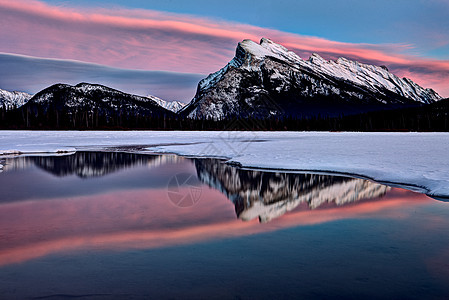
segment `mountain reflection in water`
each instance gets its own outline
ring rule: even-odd
[[[418,205],[429,200],[426,196],[388,187],[365,180],[334,176],[311,174],[293,174],[244,170],[227,165],[221,161],[212,159],[189,159],[171,155],[158,156],[129,153],[91,152],[78,152],[73,155],[7,158],[4,164],[4,172],[0,174],[0,186],[9,190],[0,194],[0,235],[2,239],[0,246],[0,265],[23,261],[56,252],[88,248],[115,249],[152,248],[273,231],[305,224],[313,224],[348,218],[370,216],[398,207]],[[167,192],[169,181],[180,172],[194,175],[202,184],[201,200],[192,207],[176,207],[170,200]],[[188,187],[179,186],[179,193],[188,192]],[[262,222],[272,221],[266,224],[249,221],[257,217]],[[19,181],[23,177],[28,178],[26,183]],[[245,222],[235,219],[235,212],[239,218]],[[48,195],[49,190],[57,194]],[[37,179],[35,186],[30,183]]]
[[[261,222],[266,222],[278,217],[304,203],[311,209],[315,209],[321,206],[333,203],[339,206],[364,199],[377,198],[385,195],[390,188],[386,186],[366,180],[326,175],[310,174],[295,174],[246,170],[240,169],[209,159],[195,161],[198,177],[201,181],[222,192],[234,203],[237,216],[246,221],[258,217]]]
[[[176,160],[177,156],[161,156],[145,155],[133,153],[115,152],[87,152],[81,151],[70,155],[48,156],[34,156],[22,157],[8,160],[7,166],[5,167],[5,171],[13,169],[25,169],[33,165],[38,167],[45,171],[57,176],[64,176],[75,175],[82,178],[86,178],[100,176],[104,176],[111,173],[117,172],[124,169],[145,165],[157,165],[166,160]]]
[[[149,168],[161,166],[168,163],[174,163],[182,161],[193,161],[196,169],[196,175],[201,182],[223,193],[234,205],[237,216],[244,221],[259,218],[260,222],[267,222],[284,214],[301,205],[305,205],[310,209],[333,205],[339,206],[365,199],[378,198],[386,194],[390,187],[361,179],[328,175],[312,174],[300,174],[247,170],[241,169],[228,165],[217,159],[186,159],[173,155],[146,155],[133,153],[113,152],[76,152],[75,154],[58,156],[35,156],[12,159],[6,164],[5,171],[13,169],[25,169],[33,165],[47,172],[60,177],[75,175],[81,178],[99,177],[134,167],[145,166]]]

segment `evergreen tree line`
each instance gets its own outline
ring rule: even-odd
[[[149,130],[254,130],[281,131],[285,130],[294,131],[449,131],[449,98],[433,104],[420,107],[365,113],[356,115],[333,117],[297,117],[289,116],[285,117],[255,118],[240,118],[236,117],[219,120],[198,120],[190,119],[177,115],[143,115],[137,111],[120,111],[104,113],[96,109],[79,109],[72,111],[68,111],[52,108],[48,109],[23,107],[10,111],[0,105],[0,129],[73,130],[124,130],[128,129]]]

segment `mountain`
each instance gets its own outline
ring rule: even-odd
[[[231,116],[250,117],[289,116],[337,116],[341,114],[353,114],[363,112],[432,103],[442,98],[433,90],[423,88],[407,78],[400,78],[389,72],[386,67],[365,64],[343,58],[328,61],[314,53],[308,60],[304,60],[294,53],[266,38],[262,38],[259,44],[247,39],[238,44],[235,56],[225,67],[207,77],[199,82],[196,94],[192,101],[179,112],[187,117],[202,119],[218,119]]]
[[[39,92],[29,100],[25,107],[40,107],[45,110],[55,106],[58,109],[64,109],[69,112],[73,112],[80,109],[92,110],[96,109],[103,113],[107,113],[117,111],[125,113],[128,112],[137,111],[142,114],[156,114],[160,115],[167,114],[171,115],[173,113],[158,105],[153,99],[125,93],[102,85],[85,83],[81,83],[75,86],[64,84],[56,84]]]
[[[176,113],[182,109],[186,104],[178,101],[166,101],[157,97],[149,95],[146,97],[154,101],[159,105],[164,108],[173,112]]]
[[[329,205],[340,206],[366,199],[373,199],[385,195],[390,188],[384,185],[360,179],[316,174],[299,174],[242,170],[213,159],[195,160],[198,178],[204,183],[226,195],[234,204],[236,213],[239,218],[246,221],[259,218],[260,222],[267,222],[284,214],[302,205],[309,209],[315,209]]]
[[[75,86],[64,84],[56,84],[37,93],[24,105],[18,109],[7,114],[4,123],[26,128],[63,128],[67,129],[90,128],[165,128],[166,118],[176,118],[176,114],[158,105],[156,101],[149,98],[129,94],[104,86],[96,84],[81,83]]]
[[[33,95],[23,92],[14,91],[12,92],[0,89],[0,107],[4,107],[6,110],[10,110],[21,106],[28,102],[28,100],[32,98]]]

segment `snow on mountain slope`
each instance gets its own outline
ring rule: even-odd
[[[368,88],[374,91],[381,91],[385,89],[403,96],[418,102],[429,103],[442,99],[433,89],[423,88],[407,78],[401,78],[391,73],[384,67],[372,65],[364,64],[341,57],[335,61],[328,61],[315,53],[307,60],[303,60],[293,52],[278,44],[266,38],[262,38],[260,44],[258,44],[250,40],[245,40],[239,44],[251,57],[248,62],[252,60],[257,61],[263,60],[267,57],[273,57],[286,62],[290,63],[295,67],[305,67],[317,73],[343,79]],[[247,65],[240,66],[247,69],[252,69],[256,65],[252,62]]]
[[[12,92],[0,89],[0,107],[4,105],[6,109],[7,110],[8,110],[19,107],[25,104],[33,95],[23,92],[14,91]]]
[[[356,110],[389,105],[426,104],[442,99],[434,90],[423,88],[409,79],[399,77],[391,73],[384,67],[365,64],[339,57],[336,61],[328,61],[314,53],[308,60],[304,60],[281,45],[277,44],[263,37],[259,44],[249,40],[244,40],[238,44],[235,57],[223,68],[200,81],[195,98],[181,111],[192,118],[220,118],[225,116],[246,114],[263,116],[278,115],[292,110],[302,112],[307,109],[311,111],[312,105],[319,109],[328,106],[329,110],[341,108],[343,112],[348,109],[343,106],[354,107],[361,105],[366,105]]]
[[[157,97],[150,95],[149,95],[146,97],[154,101],[159,105],[166,109],[176,113],[183,108],[186,104],[178,101],[166,101]]]
[[[141,114],[172,114],[172,112],[162,107],[152,98],[128,94],[102,85],[85,83],[81,83],[75,86],[64,84],[56,84],[41,91],[31,98],[26,106],[37,106],[41,107],[45,110],[54,107],[58,109],[63,108],[69,112],[73,110],[82,109],[92,110],[96,109],[101,113],[105,113],[113,111],[126,113],[137,112]]]

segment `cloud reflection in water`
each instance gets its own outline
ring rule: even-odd
[[[424,196],[359,179],[309,174],[291,174],[241,170],[224,164],[216,160],[193,160],[172,156],[150,156],[131,154],[77,152],[73,155],[54,157],[22,157],[8,160],[4,171],[0,176],[0,185],[17,191],[18,187],[10,186],[15,182],[20,187],[13,200],[8,200],[8,192],[0,196],[0,233],[2,240],[0,247],[0,265],[22,262],[49,254],[86,249],[119,250],[164,247],[273,231],[296,226],[316,224],[349,218],[404,217],[408,214],[400,208],[425,204],[432,200]],[[187,171],[196,176],[203,182],[201,198],[195,206],[182,208],[176,207],[168,200],[167,185],[170,178],[178,173]],[[24,176],[28,171],[34,179],[39,178],[40,190],[26,191],[36,187],[7,179],[16,175]],[[54,196],[39,195],[39,191],[49,190],[58,191]],[[34,191],[34,197],[25,197]],[[268,223],[260,224],[256,218]],[[69,185],[71,189],[63,189]]]

